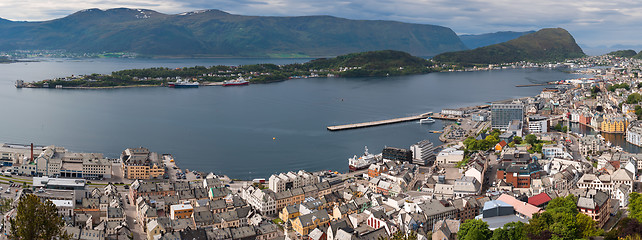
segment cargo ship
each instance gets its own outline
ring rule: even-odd
[[[179,88],[197,88],[199,87],[199,83],[197,82],[191,82],[183,80],[178,80],[175,82],[170,82],[168,83],[168,87]]]
[[[350,172],[352,172],[368,168],[370,165],[377,162],[375,155],[368,153],[368,149],[366,145],[364,155],[357,157],[356,155],[353,157],[348,159],[349,167]]]
[[[239,77],[239,78],[235,80],[231,80],[225,81],[223,82],[223,86],[234,86],[249,85],[249,81],[242,77]]]

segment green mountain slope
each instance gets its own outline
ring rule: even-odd
[[[532,61],[536,62],[551,61],[560,61],[565,59],[585,56],[582,50],[577,44],[571,34],[561,28],[550,28],[540,30],[534,33],[528,34],[506,42],[492,45],[471,50],[445,53],[435,56],[433,59],[440,62],[447,62],[467,64],[489,64],[504,63],[522,61]]]
[[[628,58],[636,56],[636,54],[637,54],[635,50],[617,50],[606,54],[618,57],[626,57]]]
[[[0,22],[0,50],[31,49],[63,49],[74,52],[133,52],[148,55],[223,56],[236,56],[259,57],[296,55],[313,56],[332,56],[355,52],[391,49],[408,52],[418,56],[433,56],[439,53],[466,49],[463,44],[452,30],[442,26],[385,21],[352,20],[328,16],[278,17],[264,17],[235,15],[216,10],[199,11],[173,15],[164,14],[149,10],[120,8],[107,10],[91,9],[81,11],[63,18],[41,22],[18,22],[6,21]]]
[[[480,34],[476,35],[458,35],[465,46],[471,49],[487,46],[504,42],[520,37],[527,34],[534,33],[535,31],[518,32],[508,31],[500,31],[500,32]]]

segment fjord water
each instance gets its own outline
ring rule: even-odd
[[[300,79],[268,84],[255,84],[243,87],[202,87],[195,89],[175,89],[159,87],[92,90],[50,89],[16,89],[13,85],[16,79],[33,81],[76,74],[103,73],[124,69],[152,67],[172,67],[251,64],[267,62],[281,64],[307,61],[307,59],[143,59],[44,60],[40,62],[0,64],[0,100],[3,112],[0,128],[0,142],[33,143],[40,145],[58,145],[77,152],[100,152],[109,157],[118,157],[125,148],[143,146],[160,153],[172,153],[180,167],[229,175],[234,178],[268,177],[273,173],[298,169],[347,171],[347,158],[362,153],[365,145],[374,153],[379,153],[384,146],[407,147],[426,138],[438,144],[438,135],[428,132],[443,128],[444,121],[423,125],[413,122],[336,132],[327,131],[326,126],[392,118],[439,111],[443,108],[463,107],[492,101],[537,95],[543,87],[514,87],[518,85],[581,77],[556,70],[542,69],[515,69],[496,71],[438,73],[398,77],[356,78],[322,78]]]

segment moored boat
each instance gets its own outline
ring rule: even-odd
[[[435,120],[429,117],[428,118],[420,119],[419,123],[422,124],[430,123],[434,123],[435,121]]]
[[[246,79],[242,77],[237,78],[239,79],[232,80],[228,80],[223,82],[223,86],[234,86],[249,85],[249,81]]]
[[[358,157],[356,155],[353,157],[348,159],[350,172],[352,172],[368,168],[371,164],[376,162],[377,161],[375,155],[372,154],[368,152],[368,148],[366,147],[365,146],[365,151],[363,155]]]
[[[200,84],[197,82],[191,82],[183,80],[178,80],[175,82],[170,82],[168,83],[168,87],[179,88],[198,88]]]

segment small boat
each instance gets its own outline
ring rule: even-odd
[[[435,121],[435,120],[429,117],[428,118],[420,119],[419,123],[421,124],[434,123]]]

